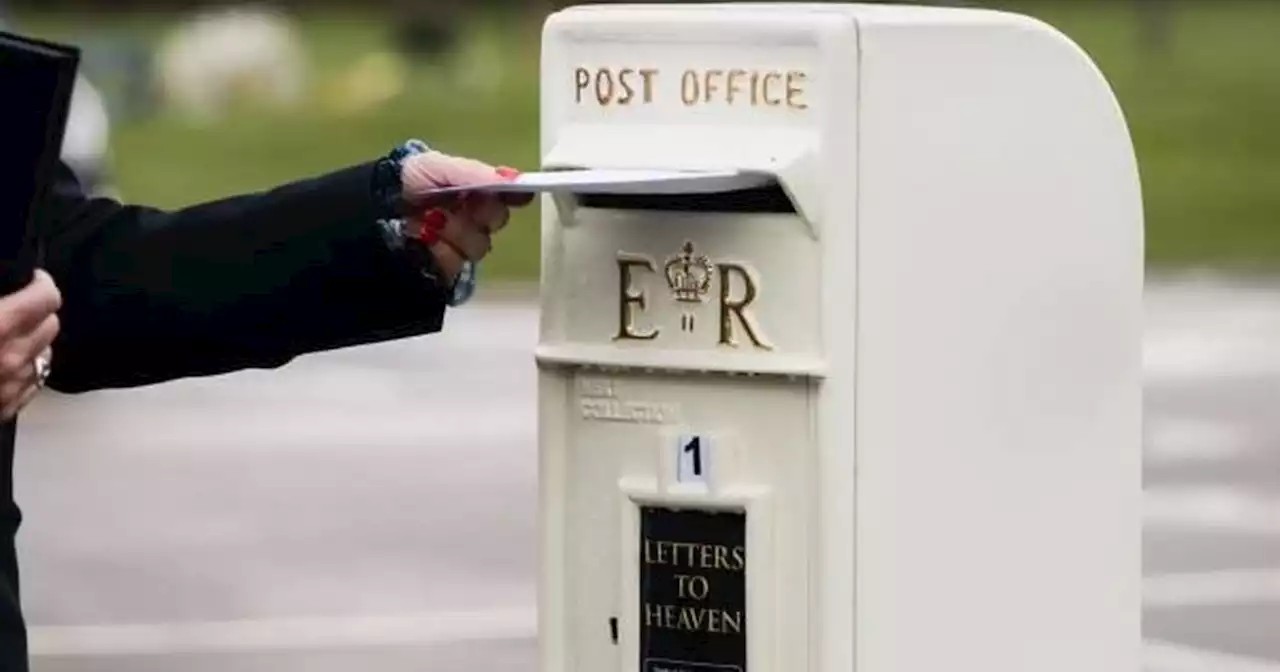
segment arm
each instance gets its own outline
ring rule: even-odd
[[[46,243],[45,264],[62,291],[61,329],[53,347],[56,361],[48,386],[66,392],[142,385],[183,377],[280,366],[305,353],[439,331],[447,301],[443,289],[422,271],[426,254],[391,241],[378,221],[393,215],[374,187],[378,166],[371,162],[273,189],[173,211],[86,198],[65,165],[41,219]]]

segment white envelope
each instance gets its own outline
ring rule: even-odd
[[[579,169],[521,173],[515,180],[497,180],[493,183],[438,189],[431,193],[445,193],[465,191],[520,193],[556,192],[580,194],[602,193],[617,194],[683,194],[723,192],[764,186],[774,181],[773,175],[758,172],[722,171],[616,170]]]

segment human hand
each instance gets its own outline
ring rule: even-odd
[[[433,150],[404,159],[401,179],[405,200],[417,215],[413,217],[410,233],[427,243],[441,270],[451,281],[456,278],[466,262],[477,263],[492,250],[492,235],[503,229],[509,221],[511,207],[521,207],[533,201],[533,194],[499,194],[463,191],[433,196],[432,191],[445,187],[492,184],[497,179],[512,179],[517,173],[513,169],[496,167],[470,158],[456,157]]]
[[[37,269],[34,279],[21,290],[0,298],[0,419],[11,420],[31,401],[43,386],[47,368],[52,356],[51,345],[59,331],[58,311],[61,306],[61,295],[52,278],[47,272]]]

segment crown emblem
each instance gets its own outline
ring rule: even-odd
[[[674,298],[680,302],[697,303],[702,302],[709,291],[714,272],[714,268],[709,258],[705,255],[695,255],[692,242],[686,241],[682,247],[680,253],[670,258],[665,265],[665,276]]]

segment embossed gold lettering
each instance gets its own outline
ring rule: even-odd
[[[601,378],[582,378],[578,380],[580,394],[590,397],[596,397],[611,398],[615,397],[614,384],[612,380]]]
[[[607,105],[613,100],[614,92],[614,83],[612,74],[609,69],[603,68],[597,72],[595,79],[595,91],[598,103],[601,105]]]
[[[644,424],[673,424],[679,415],[678,406],[666,403],[641,401],[623,401],[607,398],[588,398],[579,400],[583,419]]]
[[[807,74],[802,71],[789,71],[786,75],[786,102],[787,106],[797,109],[808,109],[808,103],[799,99],[805,92],[804,86],[807,81]]]
[[[630,68],[625,68],[619,71],[618,83],[622,90],[622,95],[617,100],[617,104],[622,105],[629,105],[635,94],[635,91],[631,84],[629,76],[636,74],[634,70]]]
[[[660,72],[656,69],[646,68],[638,71],[642,79],[643,85],[643,103],[648,104],[653,102],[653,78]]]
[[[591,83],[591,74],[587,68],[579,67],[575,70],[576,98],[576,102],[581,103],[583,93]]]
[[[681,75],[679,85],[680,101],[687,107],[716,104],[785,107],[796,110],[808,110],[809,103],[805,98],[810,75],[804,70],[766,70],[739,68],[686,68]],[[660,70],[656,68],[640,68],[635,66],[590,68],[584,66],[575,68],[573,74],[576,103],[583,104],[592,93],[597,104],[603,107],[613,105],[621,106],[648,105],[657,101],[659,94],[657,83]]]
[[[600,106],[617,105],[622,106],[631,105],[638,100],[644,104],[652,103],[654,99],[654,79],[660,71],[652,68],[639,69],[628,67],[619,69],[605,68],[590,69],[585,67],[579,67],[574,70],[575,99],[580,105],[588,91],[594,92],[596,101]]]
[[[744,77],[748,74],[747,71],[740,69],[731,69],[727,75],[726,90],[726,102],[731,105],[734,104],[736,95],[741,93],[740,86],[738,79]]]
[[[717,79],[724,76],[724,71],[716,69],[712,69],[705,72],[703,89],[706,102],[711,103],[714,92],[718,91],[717,83]]]
[[[689,106],[696,104],[699,99],[699,84],[697,72],[693,70],[687,70],[682,74],[681,85],[681,97],[684,105]]]
[[[777,106],[782,104],[782,98],[770,98],[770,80],[782,80],[782,73],[775,71],[771,71],[763,75],[761,86],[761,98],[768,106]]]
[[[772,350],[773,346],[764,339],[754,317],[747,309],[757,296],[757,285],[751,273],[743,265],[728,263],[717,264],[720,286],[719,309],[719,344],[734,347],[738,346],[734,325],[735,318],[757,349]],[[743,289],[742,297],[735,299],[731,298],[731,290],[732,280],[735,276],[740,278]]]
[[[656,265],[652,260],[642,256],[619,253],[617,261],[619,280],[618,312],[619,320],[617,333],[613,336],[614,340],[654,340],[660,332],[656,327],[646,332],[638,332],[635,324],[636,312],[643,312],[648,304],[644,290],[633,287],[633,269],[642,268],[651,272],[656,272]]]

